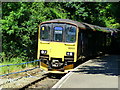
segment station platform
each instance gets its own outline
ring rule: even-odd
[[[120,76],[118,64],[120,63],[120,55],[106,55],[104,56],[94,58],[96,59],[91,59],[88,61],[80,65],[70,72],[60,79],[59,82],[56,83],[52,88],[52,90],[54,89],[63,88],[79,88],[80,90],[84,90],[83,88],[100,88],[96,90],[103,90],[103,88],[106,90],[105,88],[107,88],[109,90],[118,90],[118,87],[120,83],[118,83],[119,76],[118,78],[119,74]],[[91,89],[89,90],[94,90],[95,89]],[[80,89],[81,87],[82,89]],[[102,89],[100,89],[101,87]],[[86,89],[88,90],[90,89]]]

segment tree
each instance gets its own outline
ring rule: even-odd
[[[21,2],[17,2],[15,3],[3,3],[2,7],[3,9],[2,26],[2,32],[3,34],[2,38],[3,42],[3,52],[5,53],[8,60],[13,57],[20,57],[26,59],[35,59],[37,54],[36,55],[37,49],[37,36],[38,26],[41,22],[52,19],[59,18],[66,18],[67,16],[67,14],[63,12],[65,11],[58,6],[55,7],[55,3],[48,3],[42,2],[36,3],[38,2],[31,3],[29,2],[25,3]],[[54,7],[51,6],[53,5]]]

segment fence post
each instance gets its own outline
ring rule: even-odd
[[[28,63],[26,63],[26,67],[28,67]],[[27,62],[28,62],[28,61],[27,60]]]
[[[7,77],[9,80],[9,78],[10,66],[8,65],[7,64],[8,68],[8,73]]]

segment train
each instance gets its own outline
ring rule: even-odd
[[[53,19],[55,20],[51,20],[40,23],[38,33],[38,44],[37,59],[41,59],[40,64],[40,68],[51,73],[66,73],[75,68],[77,62],[83,60],[83,58],[86,58],[91,56],[98,55],[108,50],[109,50],[111,43],[111,38],[117,31],[116,29],[112,29],[95,25],[89,24],[88,23],[80,22],[68,19]]]

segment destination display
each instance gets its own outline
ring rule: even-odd
[[[61,27],[54,27],[55,33],[56,34],[62,34],[62,32],[63,28]]]

